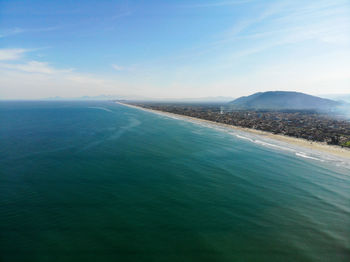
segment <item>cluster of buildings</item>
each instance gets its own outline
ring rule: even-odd
[[[220,105],[208,104],[176,104],[154,103],[139,103],[136,105],[151,109],[163,111],[207,120],[226,124],[265,131],[277,134],[281,134],[298,138],[302,138],[312,141],[325,142],[329,144],[337,145],[346,147],[350,147],[350,121],[336,116],[307,111],[225,111]]]

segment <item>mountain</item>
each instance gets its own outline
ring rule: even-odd
[[[266,92],[261,92],[248,96],[241,97],[228,103],[232,109],[241,109],[264,110],[308,110],[327,111],[332,110],[343,104],[337,101],[332,100],[318,97],[298,92],[280,91],[270,91]]]

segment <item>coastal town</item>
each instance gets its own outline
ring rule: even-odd
[[[278,134],[305,139],[311,141],[323,142],[332,145],[336,145],[350,148],[350,121],[339,116],[322,113],[318,113],[313,111],[263,111],[241,110],[231,110],[220,104],[183,104],[179,103],[133,102],[134,103],[127,102],[130,104],[148,109],[156,110],[171,113],[192,117],[235,126],[254,129],[269,132],[274,134]]]

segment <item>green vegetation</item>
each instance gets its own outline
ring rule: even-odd
[[[342,144],[342,146],[347,147],[349,147],[350,149],[350,140]]]

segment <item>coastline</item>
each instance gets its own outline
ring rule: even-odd
[[[345,159],[350,160],[350,150],[346,148],[342,148],[338,146],[329,145],[325,143],[306,140],[301,138],[297,138],[279,134],[274,134],[269,132],[248,128],[230,125],[207,120],[168,112],[157,110],[150,109],[125,103],[119,102],[115,102],[115,103],[134,108],[158,114],[162,114],[167,116],[181,118],[186,120],[218,126],[219,127],[228,128],[253,134],[257,135],[274,140],[275,140],[300,147],[314,151],[317,151],[321,153],[326,153],[338,157]]]

